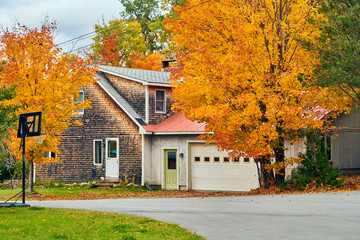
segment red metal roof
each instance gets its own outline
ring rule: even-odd
[[[151,132],[169,132],[167,133],[176,132],[205,132],[205,129],[206,123],[200,123],[189,120],[185,118],[185,116],[180,113],[176,113],[171,116],[160,123],[156,125],[157,124],[150,124],[146,126],[143,126],[146,131]]]

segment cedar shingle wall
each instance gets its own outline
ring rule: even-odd
[[[171,105],[173,100],[171,90],[171,88],[165,87],[161,87],[149,86],[149,124],[157,124],[164,120],[173,114],[173,112],[171,109]],[[156,113],[155,110],[155,102],[156,90],[165,90],[166,104],[166,113]]]
[[[120,177],[123,181],[125,174],[131,180],[134,176],[137,183],[141,183],[141,136],[138,128],[105,92],[101,88],[98,83],[84,88],[85,98],[93,98],[92,109],[85,109],[84,115],[80,115],[74,118],[84,123],[83,126],[69,127],[63,135],[59,149],[61,153],[57,155],[61,161],[48,166],[36,165],[36,181],[42,181],[52,179],[60,180],[67,183],[84,182],[91,180],[98,180],[102,177],[105,177],[105,150],[103,147],[103,165],[99,165],[95,166],[93,162],[93,139],[119,138],[119,165]]]
[[[120,94],[133,108],[139,115],[139,116],[145,120],[145,86],[141,83],[136,82],[108,74],[106,74],[106,76]]]

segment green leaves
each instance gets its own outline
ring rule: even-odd
[[[335,86],[339,90],[344,92],[353,99],[353,103],[360,107],[360,54],[360,2],[349,0],[330,0],[328,1],[321,1],[321,12],[325,15],[325,19],[318,27],[322,32],[320,37],[315,44],[314,49],[319,52],[320,64],[315,73],[319,86]]]

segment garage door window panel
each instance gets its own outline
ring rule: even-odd
[[[239,161],[240,163],[239,158],[233,158],[233,162],[235,163],[239,163]]]
[[[250,158],[246,157],[244,157],[244,163],[250,163]]]
[[[220,157],[214,157],[214,161],[215,163],[219,163],[220,161]]]
[[[204,162],[210,162],[210,157],[204,157]]]
[[[197,156],[194,157],[194,162],[201,162],[201,158]]]
[[[230,162],[230,158],[228,157],[224,157],[223,163],[224,162],[225,163],[229,163]]]

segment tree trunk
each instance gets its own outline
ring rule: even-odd
[[[32,193],[33,189],[33,177],[34,169],[34,165],[33,161],[29,161],[29,171],[28,186],[28,193]]]
[[[283,163],[285,159],[285,154],[284,137],[282,137],[283,131],[284,130],[280,127],[277,127],[276,129],[280,136],[279,139],[278,145],[276,149],[274,149],[276,163]],[[275,181],[276,185],[278,185],[285,180],[285,167],[279,171],[275,173]]]
[[[259,180],[259,182],[260,188],[264,188],[265,189],[269,188],[270,184],[270,181],[274,179],[272,172],[269,173],[265,168],[265,164],[270,164],[270,156],[264,156],[255,160],[258,168]]]
[[[13,178],[11,172],[11,167],[8,167],[9,174],[10,178],[10,183],[12,191],[13,189]]]

